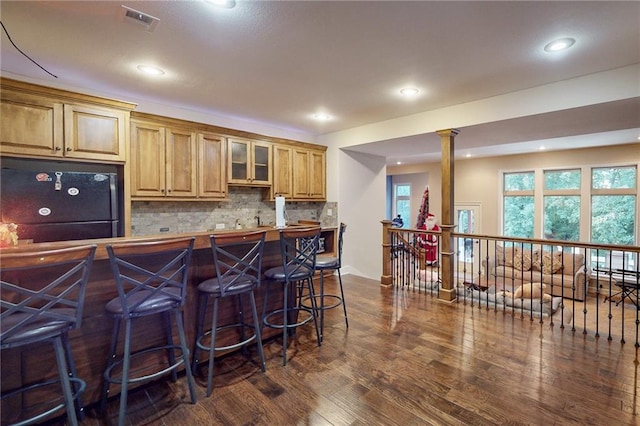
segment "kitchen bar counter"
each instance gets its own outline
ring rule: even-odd
[[[190,234],[165,234],[149,236],[46,243],[26,244],[0,250],[0,261],[3,252],[33,251],[65,247],[72,245],[96,244],[98,246],[86,294],[82,327],[69,333],[79,377],[87,382],[87,388],[84,395],[84,403],[88,405],[99,401],[102,382],[102,373],[106,365],[113,323],[111,317],[105,313],[105,304],[118,295],[110,268],[106,248],[109,243],[166,239],[193,235],[196,239],[189,275],[189,285],[186,304],[184,310],[185,327],[190,348],[194,344],[197,297],[197,284],[215,275],[212,260],[209,237],[210,231]],[[3,350],[1,368],[1,385],[3,392],[16,387],[22,383],[37,381],[56,373],[51,367],[56,364],[51,350],[41,351],[31,349],[23,351],[18,349]],[[146,320],[141,319],[134,323],[134,341],[139,347],[156,345],[164,340],[157,317],[153,316]],[[273,227],[260,227],[267,230],[263,261],[263,270],[280,264],[279,230]],[[233,312],[232,301],[225,301],[221,307],[221,324],[228,318],[231,323]],[[336,228],[323,228],[328,250],[332,251],[334,245]],[[282,302],[282,297],[269,297],[269,309],[276,309]],[[260,315],[262,309],[264,285],[257,292],[256,301]],[[280,330],[264,328],[264,340],[280,334]],[[3,401],[2,409],[17,410],[21,407],[7,407]],[[213,233],[230,233],[236,230],[221,230]],[[28,276],[24,277],[24,285],[28,288]],[[113,388],[111,395],[116,395],[117,389]]]

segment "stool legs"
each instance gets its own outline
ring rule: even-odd
[[[219,330],[218,325],[218,317],[220,297],[214,297],[209,346],[206,346],[199,341],[206,335],[203,325],[206,315],[207,303],[209,294],[203,292],[199,297],[200,300],[199,307],[196,340],[192,361],[193,371],[196,371],[198,360],[197,355],[198,351],[208,351],[207,392],[207,396],[211,396],[213,389],[213,377],[215,361],[215,350],[230,349],[236,347],[242,347],[244,351],[247,344],[255,339],[260,359],[260,365],[263,372],[266,372],[266,364],[262,345],[261,330],[261,325],[257,313],[254,292],[253,290],[249,292],[253,323],[254,336],[246,338],[244,330],[247,325],[244,318],[242,294],[236,295],[235,301],[238,318],[236,324],[221,327],[221,329],[229,327],[240,327],[240,342],[223,348],[216,348],[216,337]]]
[[[112,382],[120,383],[121,387],[118,416],[118,425],[121,426],[125,424],[127,410],[128,390],[129,384],[138,380],[129,378],[131,356],[132,324],[132,319],[124,319],[125,328],[124,333],[124,346],[122,358],[122,376],[120,380],[111,378],[111,371],[117,360],[116,353],[121,318],[117,317],[114,320],[114,329],[110,348],[109,361],[104,373],[104,382],[102,395],[101,408],[104,413],[106,407],[110,384]],[[180,348],[182,352],[182,360],[185,368],[190,395],[192,404],[196,402],[196,397],[193,377],[189,360],[189,354],[183,322],[182,312],[179,308],[174,310],[180,341]],[[167,345],[171,346],[173,342],[173,338],[171,330],[170,312],[161,313],[166,324],[165,331],[168,340]],[[177,363],[173,352],[174,348],[167,348],[170,365],[174,367]],[[172,371],[172,378],[175,374],[175,367]]]
[[[58,369],[60,379],[62,387],[67,415],[70,424],[74,426],[78,424],[74,402],[73,394],[69,377],[69,373],[67,365],[67,356],[65,353],[65,347],[60,336],[57,336],[53,341]]]

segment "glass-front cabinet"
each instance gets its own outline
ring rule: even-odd
[[[272,184],[272,169],[271,165],[272,151],[272,144],[265,142],[251,140],[247,139],[229,138],[228,154],[228,169],[229,175],[228,184],[259,185],[263,185],[268,186]]]

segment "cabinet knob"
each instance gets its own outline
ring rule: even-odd
[[[67,147],[66,150],[68,152],[72,151],[72,148],[71,147]]]
[[[58,146],[56,146],[55,149],[55,151],[59,151],[62,149]]]

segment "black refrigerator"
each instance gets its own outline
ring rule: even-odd
[[[14,223],[18,225],[19,240],[32,239],[34,243],[45,242],[116,237],[119,233],[117,181],[117,175],[113,173],[103,173],[56,171],[33,171],[2,168],[0,178],[0,210],[2,223]]]

